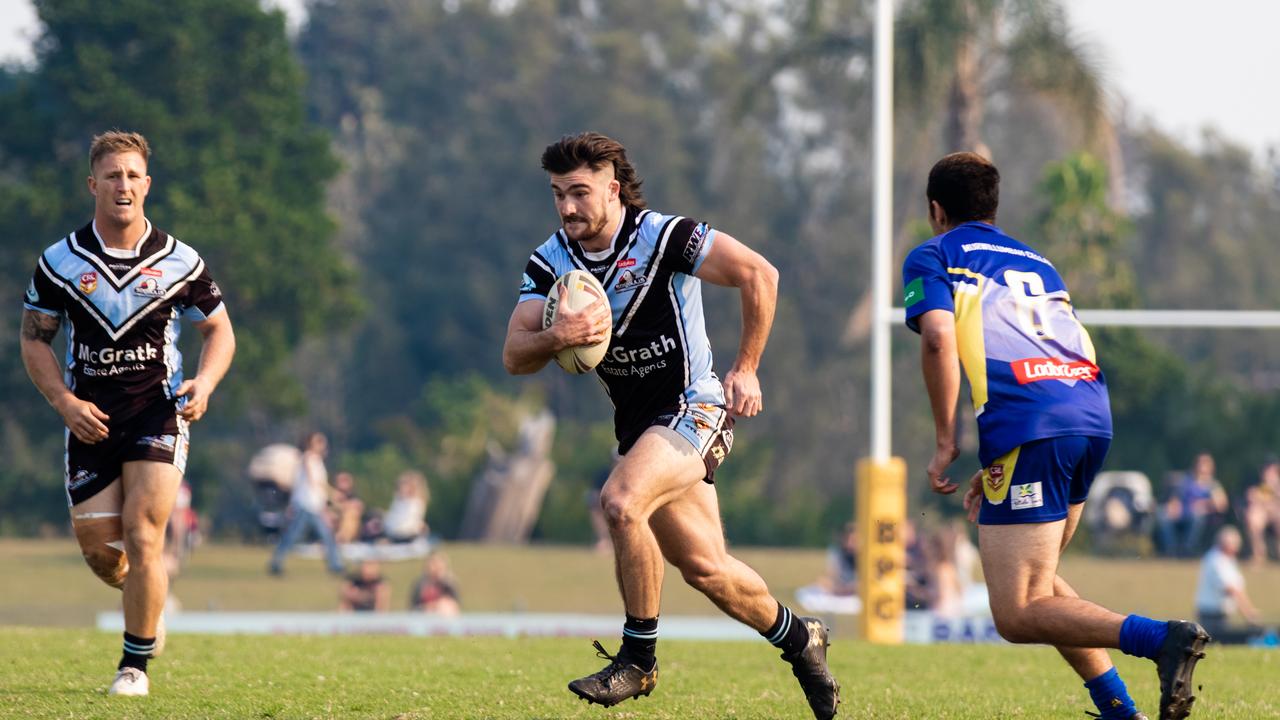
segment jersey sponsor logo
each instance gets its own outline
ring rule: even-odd
[[[219,287],[216,282],[211,282],[209,288],[209,292],[212,297],[217,298],[222,297],[222,293]]]
[[[84,469],[80,469],[72,476],[71,480],[68,484],[68,489],[75,489],[93,481],[97,478],[98,474],[94,472]]]
[[[637,264],[637,260],[634,258],[624,258],[617,261],[616,267],[622,269],[633,267]]]
[[[135,445],[141,445],[148,446],[163,450],[174,450],[177,442],[177,435],[156,435],[154,436],[145,436],[138,439]]]
[[[709,225],[705,223],[698,223],[694,228],[688,241],[685,246],[683,253],[684,259],[692,265],[699,256],[709,232]]]
[[[1028,358],[1011,362],[1011,367],[1019,384],[1025,384],[1047,380],[1056,380],[1069,381],[1073,380],[1096,381],[1100,369],[1092,363],[1085,361],[1066,362],[1052,358]]]
[[[165,294],[166,289],[160,285],[154,277],[147,277],[142,279],[134,289],[135,294],[148,297],[161,297]]]
[[[604,358],[616,366],[610,366],[603,364],[597,368],[601,373],[621,377],[644,377],[649,374],[667,367],[667,360],[664,356],[677,349],[678,345],[674,339],[668,337],[664,334],[647,346],[636,349],[628,349],[618,346],[611,347]]]
[[[520,287],[520,292],[523,293],[532,292],[536,286],[532,278],[527,274],[523,274],[522,281]]]
[[[109,347],[93,350],[82,344],[78,346],[76,357],[78,361],[99,365],[110,365],[129,362],[134,363],[157,359],[159,355],[158,349],[149,343],[130,348],[117,348]]]
[[[141,274],[153,277],[163,277],[163,271],[159,269],[148,267],[144,267],[139,270]]]
[[[923,278],[916,278],[904,287],[904,307],[908,308],[925,299],[925,295],[923,283]]]
[[[624,270],[619,276],[618,281],[612,289],[617,293],[632,291],[647,284],[648,277],[644,275],[637,275],[629,270]]]
[[[132,266],[128,264],[122,263],[110,263],[106,266],[113,271],[118,272],[128,272]]]
[[[1017,510],[1041,507],[1044,505],[1041,482],[1035,482],[1024,484],[1014,485],[1011,489],[1011,510]]]
[[[39,295],[33,279],[30,282],[25,296],[27,301],[31,303],[35,303],[39,301]]]
[[[87,295],[93,293],[97,286],[98,280],[96,272],[91,271],[80,274],[79,283],[79,288],[82,293]]]

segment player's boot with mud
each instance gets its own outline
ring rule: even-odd
[[[781,657],[792,665],[793,673],[799,682],[816,720],[829,720],[835,716],[839,702],[839,685],[828,670],[826,659],[829,642],[829,630],[820,619],[811,617],[799,617],[809,631],[809,642],[797,656],[784,653]]]
[[[1161,691],[1159,720],[1181,720],[1189,716],[1195,698],[1192,689],[1192,677],[1196,663],[1205,656],[1204,648],[1212,639],[1200,625],[1185,621],[1169,621],[1168,633],[1156,660]]]
[[[627,699],[650,695],[656,685],[658,678],[658,668],[656,660],[651,670],[647,671],[630,662],[620,652],[618,656],[608,654],[599,641],[593,641],[599,657],[609,660],[610,664],[597,673],[569,682],[568,689],[589,703],[595,703],[607,707],[612,706]]]

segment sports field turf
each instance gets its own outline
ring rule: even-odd
[[[564,689],[568,679],[599,669],[589,644],[581,639],[455,639],[380,637],[311,638],[175,636],[166,655],[153,663],[153,694],[147,699],[105,697],[119,641],[116,636],[89,630],[0,628],[0,716],[8,718],[455,718],[811,718],[788,669],[765,643],[662,642],[660,683],[655,695],[609,709],[586,705]],[[995,646],[876,647],[840,641],[832,647],[832,668],[844,686],[841,718],[1082,718],[1088,703],[1085,691],[1050,649]],[[1200,666],[1196,679],[1203,688],[1194,717],[1252,720],[1279,717],[1280,653],[1243,648],[1217,649]],[[1148,663],[1120,658],[1120,668],[1140,705],[1154,712],[1158,689]]]

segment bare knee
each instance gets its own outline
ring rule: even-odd
[[[103,517],[90,517],[73,520],[73,528],[85,562],[94,574],[106,584],[112,587],[121,588],[128,573],[129,567],[127,558],[124,552],[122,525],[119,515],[107,515]]]
[[[1041,642],[1035,620],[1035,612],[1028,605],[998,608],[993,607],[993,617],[996,628],[1002,638],[1011,643],[1022,644]]]
[[[130,557],[134,557],[136,565],[149,561],[160,561],[163,552],[164,540],[163,529],[158,529],[147,523],[139,523],[126,529],[124,533],[125,546]]]
[[[627,530],[635,527],[646,521],[642,514],[638,498],[631,494],[623,492],[606,492],[601,493],[601,504],[606,522],[612,530]]]

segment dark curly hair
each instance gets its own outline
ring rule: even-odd
[[[959,152],[947,155],[938,161],[929,172],[926,193],[928,200],[937,202],[946,212],[949,221],[957,224],[970,221],[995,220],[998,206],[1000,176],[996,167],[988,160],[972,152]]]
[[[573,135],[566,135],[545,148],[541,158],[541,167],[550,174],[565,174],[586,166],[594,171],[599,170],[607,164],[612,164],[615,178],[620,183],[620,200],[624,206],[642,209],[647,205],[641,190],[642,181],[627,158],[625,147],[617,141],[602,134],[593,132],[584,132]]]

